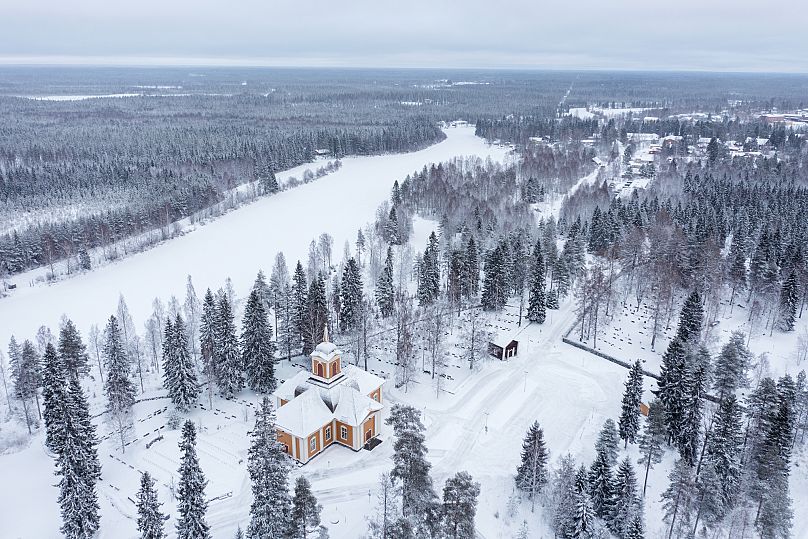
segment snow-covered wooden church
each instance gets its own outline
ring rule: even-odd
[[[382,390],[384,379],[352,365],[341,365],[341,351],[329,341],[326,328],[323,342],[318,345],[311,354],[311,371],[301,371],[280,385],[274,393],[276,400],[276,423],[279,441],[285,448],[286,452],[301,463],[305,463],[336,442],[357,451],[374,440],[378,434],[381,426]]]

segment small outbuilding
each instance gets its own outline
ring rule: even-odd
[[[495,338],[489,341],[488,348],[489,355],[500,360],[505,360],[516,356],[518,351],[518,341],[509,337],[505,338],[499,337],[500,338]]]

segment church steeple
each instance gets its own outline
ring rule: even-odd
[[[323,332],[323,341],[311,352],[311,371],[314,376],[330,382],[341,374],[341,352],[335,345],[329,341],[328,328],[327,323]]]

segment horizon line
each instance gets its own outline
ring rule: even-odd
[[[626,65],[622,66],[562,65],[532,65],[521,63],[494,65],[460,65],[430,64],[418,65],[411,62],[397,63],[332,62],[320,57],[308,60],[297,58],[262,58],[246,57],[242,58],[139,56],[69,56],[47,55],[43,56],[0,56],[0,68],[15,67],[37,68],[69,67],[128,68],[222,68],[329,69],[361,70],[366,69],[389,70],[521,71],[600,72],[708,73],[721,74],[795,75],[808,75],[808,70],[779,70],[775,68],[761,68],[753,67],[748,69],[682,66],[664,66],[654,67]]]

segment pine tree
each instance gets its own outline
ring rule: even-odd
[[[58,350],[63,366],[71,376],[78,377],[83,376],[89,373],[89,357],[84,344],[79,333],[71,320],[67,319],[60,332]]]
[[[193,361],[190,355],[184,322],[179,312],[173,324],[168,319],[165,326],[165,332],[163,354],[164,370],[163,368],[164,383],[173,404],[180,412],[187,412],[196,401],[199,394],[199,386]]]
[[[424,427],[420,419],[420,412],[411,406],[394,404],[386,421],[393,428],[395,439],[393,446],[393,468],[390,476],[400,484],[399,489],[403,516],[418,530],[424,531],[427,526],[427,517],[434,508],[437,499],[429,472],[431,465],[426,458],[427,449],[425,445]]]
[[[518,468],[515,480],[517,488],[526,493],[531,501],[531,511],[535,506],[535,499],[547,482],[547,461],[549,456],[545,445],[543,431],[536,420],[529,428],[522,445],[521,463]]]
[[[271,393],[277,386],[277,381],[275,375],[275,345],[271,338],[272,333],[262,299],[257,290],[253,289],[248,298],[244,314],[241,339],[241,359],[246,371],[247,386],[258,393]]]
[[[460,471],[446,481],[443,491],[443,500],[442,513],[444,534],[447,539],[472,539],[476,538],[475,520],[477,501],[480,491],[480,484],[473,481],[471,475],[464,471]]]
[[[248,454],[248,470],[252,486],[253,500],[250,510],[251,519],[247,531],[247,536],[253,538],[282,539],[290,529],[291,501],[288,490],[288,477],[289,469],[286,456],[277,440],[274,411],[268,398],[264,397],[260,409],[256,413],[256,423],[252,433],[252,441]]]
[[[207,483],[200,467],[196,450],[196,430],[192,421],[186,420],[183,426],[179,446],[182,454],[180,467],[178,471],[180,475],[178,489],[178,511],[179,515],[176,523],[177,539],[210,539],[211,536],[209,526],[206,521],[207,502],[204,493]]]
[[[38,389],[41,384],[41,372],[40,359],[34,346],[28,339],[24,341],[22,347],[18,346],[12,335],[9,346],[9,352],[12,382],[13,382],[14,395],[22,404],[29,433],[33,432],[30,427],[36,422],[28,405],[32,400],[36,400],[36,405],[39,410]]]
[[[392,248],[388,247],[384,265],[378,280],[376,288],[376,298],[382,318],[387,318],[393,314],[394,306],[393,260]]]
[[[640,360],[637,360],[631,367],[627,381],[625,383],[625,390],[622,401],[621,414],[618,424],[619,435],[625,442],[625,447],[629,442],[634,443],[640,427],[639,425],[640,407],[643,391],[643,374]]]
[[[632,523],[637,516],[642,516],[642,503],[637,492],[636,476],[631,462],[627,456],[620,464],[615,475],[614,488],[614,499],[610,515],[606,518],[612,532],[621,537],[627,536]]]
[[[306,539],[310,530],[316,529],[320,524],[320,515],[322,508],[318,503],[316,498],[311,491],[311,486],[308,480],[303,476],[299,476],[296,481],[295,486],[290,517],[290,532],[287,537],[290,539]]]
[[[124,344],[116,316],[111,316],[105,330],[106,338],[103,352],[107,375],[104,387],[107,400],[107,410],[116,425],[120,439],[121,451],[125,450],[125,436],[131,422],[131,409],[134,404],[136,389],[130,377],[131,367],[124,348]]]
[[[678,459],[675,464],[669,476],[669,487],[663,492],[662,496],[664,515],[663,519],[670,525],[669,538],[673,533],[677,536],[682,536],[691,531],[689,527],[695,492],[693,469],[684,459]]]
[[[216,370],[219,376],[217,384],[223,397],[231,398],[244,387],[244,367],[241,354],[239,352],[233,313],[231,304],[226,295],[222,295],[219,299],[217,311],[216,326],[216,332],[214,336],[214,354],[216,365]]]
[[[667,437],[667,433],[664,418],[664,411],[662,405],[659,400],[653,400],[649,406],[649,412],[645,424],[644,430],[639,442],[639,446],[641,457],[638,462],[645,465],[645,473],[643,489],[643,496],[645,496],[650,468],[662,461],[663,447]]]
[[[780,295],[779,330],[786,332],[793,331],[795,326],[798,301],[796,272],[792,271],[783,283]]]
[[[540,324],[544,323],[546,316],[546,310],[545,289],[546,285],[545,278],[546,269],[542,249],[541,242],[537,241],[533,254],[533,261],[532,276],[529,294],[528,307],[528,318],[531,322],[535,322]]]
[[[345,265],[340,287],[340,329],[344,331],[356,329],[359,323],[363,290],[360,270],[354,258],[350,258]]]
[[[149,472],[144,472],[141,477],[141,485],[136,497],[136,502],[138,514],[137,525],[140,535],[140,539],[162,539],[165,537],[164,524],[165,517],[160,511],[160,505],[155,488],[155,483]]]

